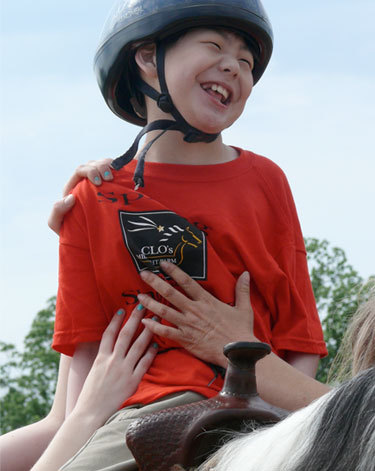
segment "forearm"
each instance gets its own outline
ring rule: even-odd
[[[33,424],[29,425],[8,433],[0,437],[0,469],[3,471],[28,471],[39,458],[42,454],[58,430],[62,422],[59,417],[50,415],[42,420]]]
[[[288,363],[292,366],[306,375],[315,378],[317,372],[319,361],[319,355],[305,353],[299,352],[288,351],[285,359],[287,363]]]
[[[71,413],[75,406],[83,386],[98,352],[99,342],[88,342],[86,343],[78,344],[71,362],[68,379],[66,403],[66,418]]]
[[[3,471],[16,471],[29,470],[45,450],[63,422],[65,417],[66,397],[67,382],[70,365],[70,358],[61,354],[57,385],[53,405],[49,414],[43,419],[33,424],[18,429],[8,433],[0,437],[0,469]]]
[[[296,410],[309,404],[314,400],[330,391],[330,387],[304,374],[278,357],[273,352],[257,363],[256,367],[257,385],[260,396],[266,401],[277,406],[291,411]]]
[[[91,426],[85,427],[82,421],[77,420],[77,414],[72,412],[82,389],[84,383],[98,350],[98,342],[89,343],[79,344],[73,357],[67,364],[67,370],[65,375],[64,406],[63,416],[67,418],[60,422],[61,428],[55,430],[55,434],[51,436],[49,440],[41,451],[45,451],[43,455],[32,469],[43,469],[47,470],[58,469],[82,446],[95,430],[96,418],[91,418]],[[40,452],[37,458],[41,456]]]
[[[314,400],[328,392],[331,389],[326,385],[306,375],[273,353],[272,353],[256,363],[256,375],[258,392],[264,400],[274,405],[290,411],[296,410],[309,404]],[[227,367],[227,361],[223,354],[220,358],[220,366]],[[258,341],[255,337],[247,341]]]
[[[147,371],[156,355],[157,349],[149,344],[153,334],[146,329],[132,342],[135,333],[144,314],[144,309],[134,309],[130,318],[118,335],[124,314],[123,310],[118,311],[107,328],[103,335],[98,353],[73,410],[67,418],[43,455],[32,470],[37,471],[51,471],[60,469],[87,441],[98,428],[102,426],[113,413],[118,410],[123,401],[135,392],[143,375]],[[79,347],[76,352],[76,361],[83,364],[75,367],[76,372],[84,370],[83,365],[90,361],[89,353],[96,349],[95,345],[86,344]],[[75,385],[69,385],[75,390]]]
[[[54,437],[50,444],[41,457],[32,469],[32,471],[56,471],[68,461],[87,441],[91,436],[104,422],[105,418],[99,416],[99,414],[77,413],[74,410],[65,421]]]

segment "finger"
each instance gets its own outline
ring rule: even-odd
[[[112,159],[104,159],[104,160],[97,162],[96,165],[101,176],[103,180],[108,181],[113,180],[113,176],[112,169],[110,166]]]
[[[97,163],[95,161],[91,161],[86,164],[80,165],[76,170],[74,174],[68,182],[66,186],[71,186],[72,184],[76,185],[81,179],[86,178],[92,183],[96,186],[102,185],[102,180],[101,175],[97,167]]]
[[[92,183],[96,186],[100,186],[102,183],[102,178],[99,170],[96,166],[88,165],[81,170],[83,174],[81,175],[86,178]]]
[[[251,308],[250,297],[250,274],[246,271],[241,274],[236,283],[235,291],[236,303],[236,307],[242,309],[247,309]]]
[[[148,270],[145,270],[140,273],[141,278],[150,286],[156,291],[165,299],[175,306],[182,310],[191,300],[187,298],[184,294],[177,290],[167,282]],[[154,313],[158,314],[157,312]]]
[[[181,319],[181,313],[170,307],[157,301],[150,296],[143,294],[139,294],[138,297],[139,301],[150,311],[162,318],[174,324],[178,324]]]
[[[63,189],[63,196],[67,196],[74,188],[79,182],[83,177],[78,174],[77,173],[77,169],[76,172],[73,174],[65,185]]]
[[[178,329],[173,327],[158,323],[149,318],[144,318],[141,322],[150,330],[156,335],[165,338],[179,343],[181,339],[181,334]]]
[[[119,309],[112,318],[110,322],[104,332],[100,344],[98,353],[108,354],[112,353],[115,342],[116,337],[121,327],[124,317],[125,312],[123,309]]]
[[[140,360],[148,347],[149,346],[153,336],[154,335],[152,331],[145,327],[139,336],[135,340],[131,346],[126,354],[126,358],[130,365],[134,367]]]
[[[63,220],[67,212],[69,212],[74,205],[75,201],[74,195],[71,194],[60,200],[54,204],[52,211],[48,219],[48,225],[58,236],[60,231]]]
[[[163,271],[171,277],[184,291],[187,294],[194,300],[201,299],[209,294],[194,280],[186,273],[178,267],[172,263],[168,262],[161,262],[160,265]]]
[[[88,178],[91,182],[97,186],[101,184],[102,180],[99,172],[95,165],[95,161],[91,161],[87,163],[82,165],[77,168],[64,187],[63,192],[64,196],[71,192],[74,187],[84,178]]]
[[[144,315],[145,311],[144,307],[140,304],[134,308],[129,318],[122,328],[118,336],[115,344],[113,350],[114,354],[118,356],[122,357],[127,354],[129,347],[136,332]]]
[[[139,361],[136,366],[134,370],[134,376],[140,380],[150,367],[158,351],[158,344],[154,342],[152,345],[150,345],[145,353]]]

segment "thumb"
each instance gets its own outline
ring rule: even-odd
[[[62,199],[62,206],[61,213],[65,215],[74,205],[75,203],[75,197],[73,194],[69,194]]]
[[[235,291],[236,305],[237,308],[242,309],[251,310],[250,295],[250,273],[246,271],[241,274],[236,283]]]
[[[252,341],[259,342],[259,340],[255,337],[254,332],[254,312],[251,305],[250,294],[250,274],[245,271],[238,279],[236,284],[235,293],[236,299],[236,303],[235,307],[243,313],[246,312],[249,317],[246,317],[248,324],[250,328],[253,339]]]
[[[71,210],[75,203],[74,195],[71,194],[60,200],[54,204],[53,208],[48,220],[48,225],[55,233],[59,235],[59,234],[63,220],[67,212]]]

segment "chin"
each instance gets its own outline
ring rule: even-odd
[[[202,116],[198,119],[193,119],[190,121],[188,121],[190,125],[203,132],[210,134],[218,134],[232,125],[236,121],[237,117],[233,119],[219,120],[221,119],[213,118],[208,116],[206,117]]]

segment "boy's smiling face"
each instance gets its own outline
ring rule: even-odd
[[[176,107],[184,117],[188,123],[206,133],[217,133],[230,126],[241,114],[253,87],[252,69],[254,64],[254,58],[242,37],[225,29],[199,29],[189,31],[167,50],[165,62],[165,73],[169,92]]]

